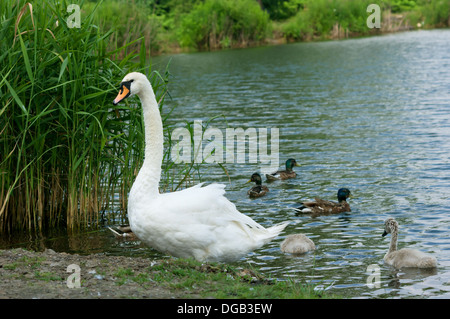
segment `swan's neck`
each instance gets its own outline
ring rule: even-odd
[[[394,229],[391,233],[391,240],[389,249],[389,253],[397,250],[397,245],[398,229]]]
[[[162,121],[156,99],[150,84],[149,84],[147,89],[143,90],[139,96],[142,104],[145,134],[145,153],[144,162],[140,170],[135,182],[143,193],[144,192],[148,195],[159,194],[159,184],[161,173],[161,166],[163,158],[163,130]]]

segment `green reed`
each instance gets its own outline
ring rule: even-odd
[[[124,215],[126,204],[126,195],[142,159],[143,155],[142,141],[142,119],[140,109],[123,106],[112,109],[112,100],[117,92],[119,82],[128,70],[145,70],[146,54],[144,43],[140,53],[130,53],[118,62],[113,58],[136,40],[112,51],[107,50],[108,40],[114,32],[101,33],[92,20],[92,13],[82,15],[80,28],[70,28],[66,22],[70,13],[66,9],[71,2],[83,6],[83,1],[60,1],[52,0],[28,2],[21,0],[1,1],[0,8],[0,163],[0,232],[19,229],[40,230],[46,227],[66,226],[70,231],[98,222],[102,212],[112,210],[111,203],[115,194],[119,194],[120,210]],[[159,84],[157,93],[161,92],[166,89]]]

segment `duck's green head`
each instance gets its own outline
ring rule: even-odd
[[[262,184],[262,181],[261,177],[259,173],[254,173],[253,175],[252,173],[251,179],[247,182],[255,182],[257,186]]]
[[[351,193],[349,189],[347,188],[340,188],[338,191],[337,195],[338,199],[339,202],[344,201],[351,196]]]
[[[290,171],[292,170],[294,166],[299,166],[301,165],[297,163],[296,160],[291,158],[286,161],[286,170]]]

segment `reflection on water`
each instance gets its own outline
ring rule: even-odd
[[[240,264],[254,263],[266,274],[283,280],[289,278],[312,282],[334,293],[357,298],[450,297],[450,241],[449,237],[450,149],[450,49],[450,30],[436,30],[404,33],[378,37],[318,43],[305,43],[209,53],[182,54],[172,57],[171,70],[173,83],[168,107],[177,106],[170,119],[174,123],[207,119],[224,114],[227,123],[217,120],[211,124],[220,129],[227,127],[280,128],[280,167],[287,158],[294,158],[302,164],[295,179],[268,184],[270,191],[264,198],[250,199],[245,195],[251,184],[246,184],[252,173],[259,170],[259,164],[224,163],[229,177],[216,165],[210,165],[202,180],[227,183],[227,197],[235,203],[239,210],[266,226],[286,220],[292,221],[284,234],[263,248],[248,255]],[[438,269],[432,272],[415,269],[396,271],[383,264],[383,257],[389,246],[390,237],[381,238],[386,217],[395,217],[399,223],[399,248],[408,246],[433,254],[438,260]],[[106,229],[74,238],[74,242],[64,238],[58,250],[153,256],[162,255],[135,242],[117,241]],[[318,197],[334,200],[339,187],[349,187],[354,197],[349,200],[353,212],[330,216],[297,216],[292,209],[301,201]],[[286,234],[303,233],[312,239],[317,247],[316,251],[300,256],[282,254],[279,247]],[[368,265],[377,265],[380,270],[380,287],[368,288]],[[170,57],[159,57],[152,62],[163,69]]]

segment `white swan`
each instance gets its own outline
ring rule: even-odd
[[[157,102],[152,87],[146,76],[140,73],[134,72],[126,75],[121,83],[119,93],[113,103],[117,104],[128,96],[136,95],[141,99],[145,128],[145,158],[142,166],[129,193],[128,204],[128,217],[132,231],[146,244],[160,251],[176,257],[193,258],[200,261],[219,261],[224,262],[233,261],[241,258],[249,252],[258,248],[272,240],[286,227],[289,222],[284,222],[269,228],[264,228],[249,217],[239,212],[234,205],[225,196],[225,185],[219,184],[212,184],[204,187],[200,184],[184,190],[170,193],[160,194],[158,189],[159,185],[163,155],[163,126]]]
[[[303,234],[294,234],[286,237],[284,241],[281,243],[280,247],[281,251],[285,253],[298,254],[302,254],[312,250],[315,250],[315,245],[313,241]]]
[[[436,258],[430,255],[414,249],[408,248],[404,248],[397,251],[398,222],[393,218],[387,218],[385,222],[385,230],[382,235],[383,237],[390,233],[392,234],[389,250],[384,257],[385,263],[394,267],[398,269],[403,268],[413,267],[418,268],[434,268],[437,266],[437,262]]]

